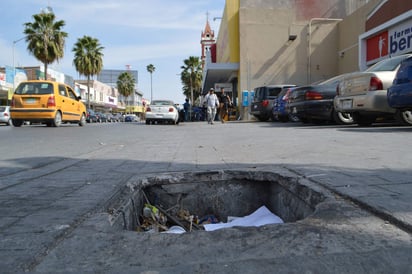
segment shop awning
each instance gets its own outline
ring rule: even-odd
[[[205,94],[210,88],[214,88],[214,83],[230,83],[233,79],[237,77],[239,69],[239,63],[214,63],[210,62],[210,58],[207,59],[203,72],[203,84],[202,89]]]

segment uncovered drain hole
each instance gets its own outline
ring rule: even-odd
[[[314,212],[316,205],[326,199],[323,195],[306,185],[299,184],[296,178],[284,177],[267,173],[271,176],[254,176],[250,172],[244,173],[236,172],[231,175],[227,173],[202,173],[198,174],[192,173],[174,177],[172,176],[147,178],[130,186],[133,193],[118,204],[122,216],[114,214],[114,220],[125,229],[136,231],[151,231],[160,232],[171,229],[186,231],[204,230],[204,224],[220,222],[227,223],[232,216],[240,217],[247,216],[253,213],[266,211],[288,223],[304,219]]]

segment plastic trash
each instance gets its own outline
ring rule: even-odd
[[[170,229],[161,233],[164,233],[179,234],[185,233],[186,232],[185,229],[179,226],[172,226],[169,228]]]
[[[208,224],[204,224],[205,231],[211,231],[226,228],[238,226],[248,227],[253,226],[257,227],[269,224],[276,224],[283,223],[283,220],[279,217],[271,212],[266,206],[262,206],[251,214],[244,217],[235,218],[230,222],[226,223]]]

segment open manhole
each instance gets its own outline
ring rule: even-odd
[[[205,224],[216,223],[228,223],[235,217],[245,218],[253,215],[258,224],[261,218],[266,218],[268,212],[279,218],[286,223],[295,222],[304,219],[315,211],[316,206],[326,199],[324,195],[307,182],[303,183],[295,177],[282,175],[273,172],[227,171],[217,171],[213,172],[189,173],[180,173],[141,178],[133,182],[129,182],[125,191],[109,209],[114,224],[127,230],[160,232],[178,228],[183,231],[205,230]],[[266,209],[264,215],[254,215],[258,212],[262,213],[262,208]],[[243,226],[259,226],[252,222]]]

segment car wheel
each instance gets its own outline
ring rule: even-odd
[[[293,114],[289,114],[288,119],[289,117],[289,120],[293,122],[297,122],[301,121],[298,116],[297,116]]]
[[[62,121],[62,117],[60,111],[57,111],[54,118],[52,122],[52,126],[55,127],[59,127],[61,125]]]
[[[86,124],[86,118],[84,114],[83,113],[79,122],[79,126],[85,126]]]
[[[145,121],[146,125],[150,125],[150,120],[147,120]]]
[[[396,118],[402,123],[408,125],[412,125],[412,111],[406,110],[407,111],[397,110],[396,114]]]
[[[334,111],[333,114],[333,119],[337,124],[344,125],[353,124],[354,121],[352,115],[349,113],[340,112]]]
[[[356,123],[360,126],[370,126],[374,121],[375,123],[376,117],[372,116],[362,116],[358,113],[354,113],[353,115],[354,123]]]
[[[12,122],[13,126],[17,127],[21,127],[23,123],[23,121],[21,120],[17,120],[13,119]]]

